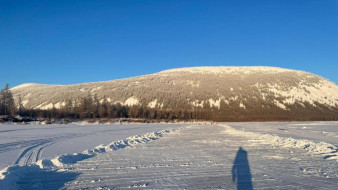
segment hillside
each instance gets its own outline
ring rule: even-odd
[[[108,102],[130,106],[142,106],[150,108],[165,110],[177,109],[182,110],[208,110],[213,120],[224,121],[259,120],[338,120],[338,85],[312,73],[272,67],[194,67],[168,70],[153,74],[124,79],[101,82],[67,85],[23,84],[11,89],[16,101],[21,98],[25,108],[36,109],[43,109],[60,108],[70,99],[74,101],[82,97],[95,94],[102,101],[105,96]]]

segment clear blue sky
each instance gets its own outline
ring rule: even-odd
[[[254,65],[274,66],[307,71],[320,75],[333,81],[338,85],[338,0],[332,0],[226,0],[207,0],[195,1],[173,0],[163,1],[97,0],[56,0],[52,1],[22,0],[0,0],[0,88],[9,83],[13,86],[29,82],[51,84],[69,84],[110,80],[148,74],[167,69],[192,66],[237,66]]]

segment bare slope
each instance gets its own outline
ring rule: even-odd
[[[301,116],[305,119],[337,119],[338,111],[338,89],[337,85],[319,76],[305,72],[272,67],[194,67],[168,70],[153,74],[125,79],[109,81],[71,85],[58,85],[24,84],[11,89],[16,100],[21,97],[26,108],[41,109],[49,109],[53,107],[59,108],[69,99],[75,100],[89,94],[97,94],[100,100],[106,97],[109,102],[132,106],[139,105],[160,109],[206,109],[211,111],[214,119],[223,120],[279,120],[294,119]]]

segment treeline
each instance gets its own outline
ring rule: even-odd
[[[96,95],[92,96],[89,94],[85,97],[78,99],[69,100],[59,108],[54,108],[46,110],[36,109],[25,109],[20,98],[16,107],[11,91],[9,89],[9,85],[6,85],[5,89],[1,90],[0,102],[1,104],[1,110],[0,115],[11,115],[9,116],[19,115],[23,117],[38,119],[79,119],[102,118],[134,118],[149,119],[172,120],[182,120],[203,119],[207,119],[211,116],[207,112],[200,109],[198,110],[183,110],[179,109],[171,110],[159,110],[137,105],[133,106],[126,106],[118,103],[116,104],[110,103],[106,97],[100,101]]]
[[[103,112],[95,110],[89,110],[84,112],[79,110],[77,106],[73,108],[75,111],[67,111],[63,109],[55,109],[55,108],[48,110],[24,110],[20,116],[41,119],[79,119],[112,118],[133,118],[163,120],[185,120],[200,119],[207,120],[206,114],[208,115],[205,111],[201,110],[190,111],[182,110],[159,110],[147,108],[140,106],[133,106],[131,107],[118,104],[116,105],[109,105],[107,111],[103,111]],[[101,107],[101,103],[99,107]]]
[[[69,100],[65,105],[58,109],[54,107],[48,110],[30,109],[21,110],[20,116],[34,118],[57,119],[74,119],[109,118],[135,118],[148,119],[171,120],[182,120],[203,119],[207,119],[208,115],[206,111],[200,110],[194,110],[190,111],[186,110],[159,110],[145,107],[141,106],[126,106],[119,104],[112,104],[106,101],[99,101],[95,98],[88,97],[80,99],[79,101],[74,101]],[[79,104],[75,103],[79,102]]]

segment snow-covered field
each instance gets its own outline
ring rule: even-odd
[[[289,122],[285,123],[271,122],[269,123],[231,123],[209,124],[202,123],[184,124],[158,124],[90,125],[0,125],[0,165],[2,169],[0,173],[0,189],[143,189],[185,189],[242,189],[316,189],[335,189],[338,185],[338,122]]]
[[[177,124],[179,125],[159,124],[155,125],[151,124],[135,124],[93,125],[83,124],[79,124],[59,125],[55,124],[49,125],[6,125],[0,124],[0,170],[10,165],[18,164],[21,165],[25,165],[33,163],[43,158],[51,159],[58,155],[74,153],[84,150],[89,149],[101,144],[108,144],[114,141],[124,139],[130,136],[140,134],[144,134],[149,132],[158,131],[165,129],[177,128],[185,125]]]

